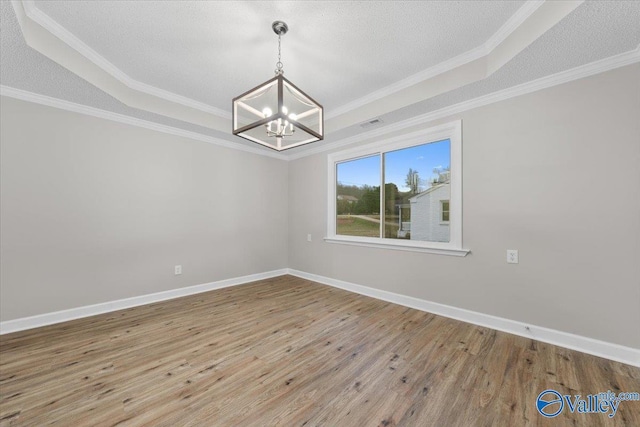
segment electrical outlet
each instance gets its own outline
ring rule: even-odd
[[[514,264],[518,264],[519,262],[518,250],[507,250],[507,263]]]
[[[174,274],[177,275],[181,275],[182,273],[182,266],[180,265],[176,265],[174,268]]]
[[[312,241],[312,236],[311,234],[307,234],[307,241],[310,242]]]

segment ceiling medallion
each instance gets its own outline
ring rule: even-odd
[[[275,77],[233,99],[232,107],[233,117],[233,134],[275,150],[281,151],[317,141],[323,140],[323,107],[284,77],[283,65],[281,61],[281,37],[287,33],[288,29],[287,24],[281,21],[275,21],[272,25],[273,30],[278,36],[278,60],[275,71]]]

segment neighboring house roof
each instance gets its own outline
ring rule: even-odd
[[[356,197],[348,195],[338,195],[337,198],[338,200],[342,200],[351,201],[357,202],[358,200]]]
[[[410,198],[409,197],[409,201],[414,201],[419,198],[425,195],[429,194],[439,188],[450,185],[449,181],[433,186],[426,190]]]

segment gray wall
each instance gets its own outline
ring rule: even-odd
[[[287,267],[287,162],[114,122],[2,97],[1,156],[1,255],[0,320],[8,320],[283,268]],[[183,265],[183,275],[175,276],[172,270],[177,263]]]
[[[287,267],[415,297],[633,347],[640,348],[640,141],[640,65],[637,64],[463,113],[422,127],[463,118],[463,244],[473,252],[464,258],[331,244],[322,241],[326,231],[326,153],[286,162],[3,97],[1,107],[1,252],[0,320],[8,320]],[[505,249],[520,249],[520,265],[505,264]],[[183,264],[183,276],[172,275],[175,264]]]
[[[326,233],[327,154],[318,154],[289,163],[289,267],[300,270],[371,287],[615,343],[640,348],[640,169],[640,65],[637,64],[483,107],[422,126],[426,127],[459,118],[463,119],[463,246],[473,252],[464,258],[369,248],[326,243],[320,238]],[[506,249],[519,249],[520,265],[506,264]],[[313,242],[306,242],[307,233],[313,234]]]

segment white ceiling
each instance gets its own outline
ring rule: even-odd
[[[289,33],[283,37],[282,62],[287,77],[324,105],[327,118],[327,142],[366,131],[358,124],[378,116],[386,125],[440,108],[639,48],[640,40],[640,2],[444,1],[413,2],[393,1],[197,2],[187,1],[1,1],[1,56],[0,83],[4,86],[50,96],[246,145],[244,141],[230,135],[230,99],[273,76],[277,54],[277,38],[271,29],[271,22],[280,18],[289,24]]]
[[[284,20],[290,27],[282,41],[282,50],[286,76],[314,96],[321,98],[325,109],[330,110],[474,48],[491,37],[522,5],[523,1],[455,2],[248,2],[110,2],[38,1],[35,6],[133,79],[179,94],[224,110],[229,110],[231,98],[272,77],[277,59],[277,37],[270,27],[274,20]]]

